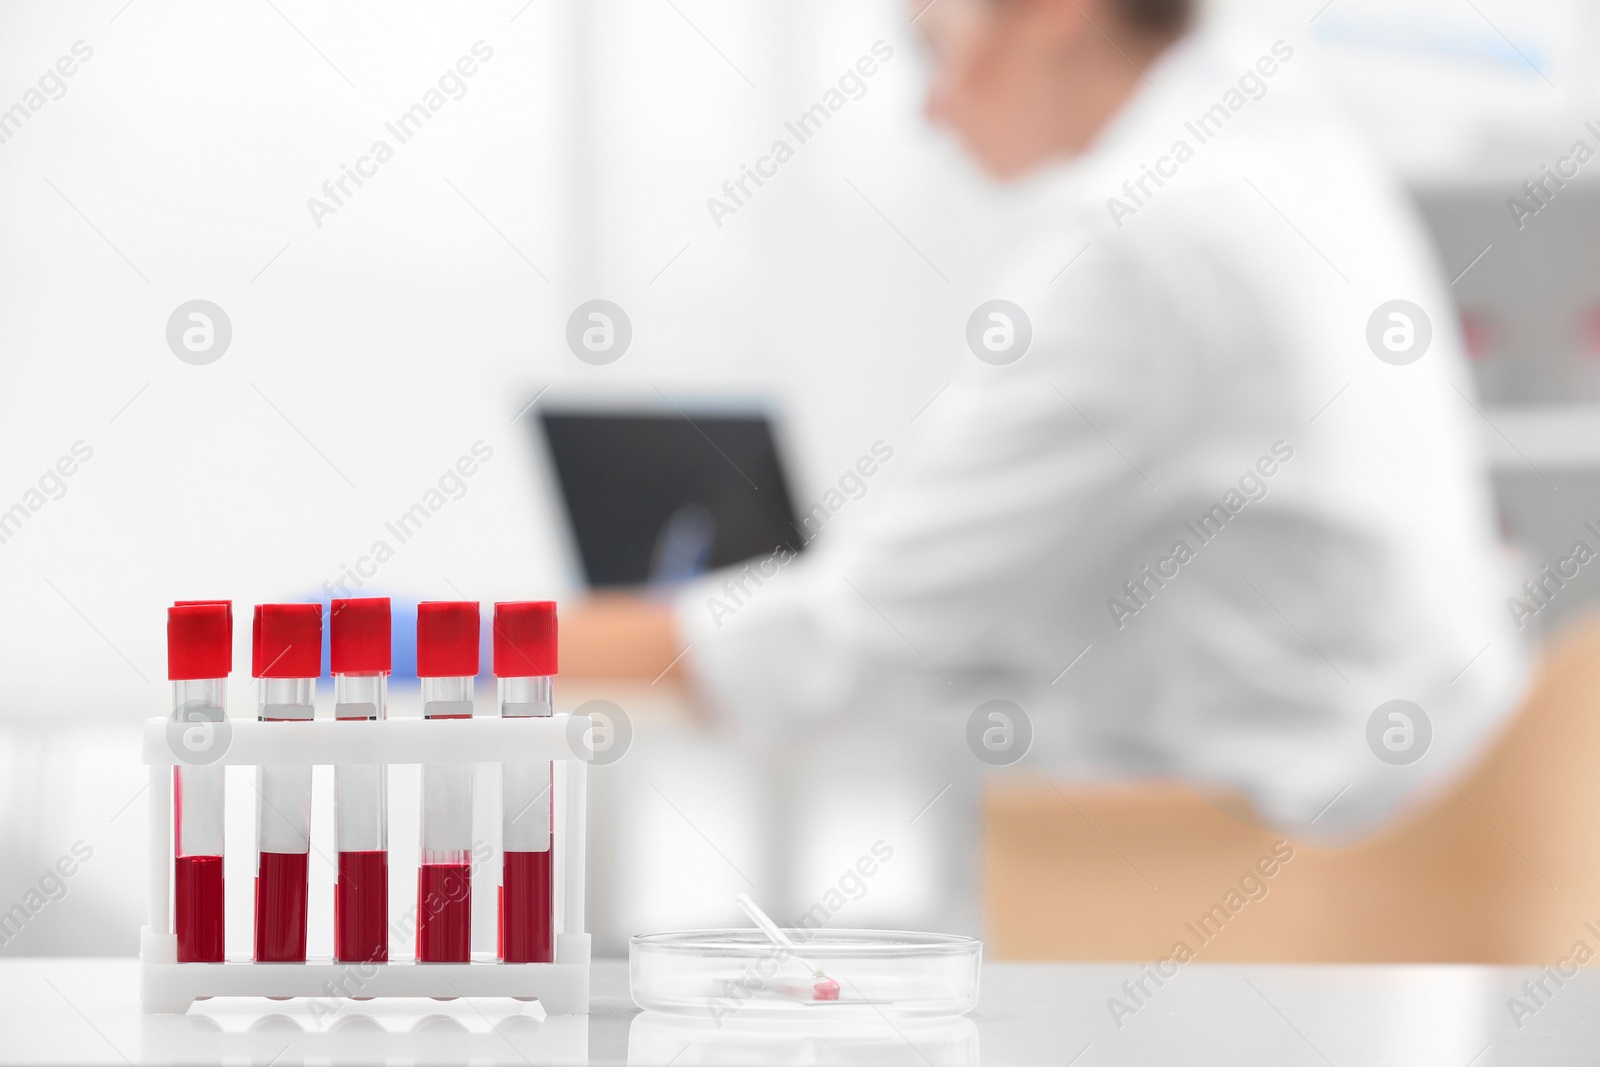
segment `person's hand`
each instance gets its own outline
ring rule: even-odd
[[[666,672],[661,682],[682,680],[682,644],[671,606],[628,594],[598,593],[562,610],[560,622],[560,671],[563,676],[653,681]]]

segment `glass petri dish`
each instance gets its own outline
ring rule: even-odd
[[[898,931],[785,929],[800,951],[798,958],[753,929],[714,929],[637,935],[630,939],[630,986],[634,1002],[644,1010],[717,1020],[756,1015],[874,1013],[920,1016],[961,1015],[973,1010],[978,1001],[982,941],[964,936]],[[807,962],[837,983],[836,992],[815,981]]]

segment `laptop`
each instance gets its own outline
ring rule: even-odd
[[[586,582],[593,588],[633,587],[677,583],[710,570],[769,555],[782,546],[799,553],[805,547],[770,418],[756,410],[664,409],[541,408],[534,424],[553,470]]]

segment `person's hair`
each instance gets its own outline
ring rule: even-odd
[[[1195,14],[1196,0],[1112,0],[1111,6],[1126,24],[1143,32],[1163,35],[1180,33],[1188,27]]]

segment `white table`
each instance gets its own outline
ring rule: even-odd
[[[667,1017],[639,1014],[627,996],[625,963],[597,963],[593,1009],[588,1017],[541,1019],[539,1009],[504,1000],[369,1002],[325,1014],[313,1001],[207,1001],[182,1017],[149,1017],[139,1011],[134,960],[0,960],[0,1064],[195,1062],[286,1065],[352,1062],[541,1064],[882,1063],[937,1066],[960,1063],[1006,1064],[1273,1064],[1477,1067],[1600,1062],[1600,974],[1583,972],[1535,1005],[1520,986],[1541,976],[1538,971],[1464,966],[1276,966],[1188,965],[1157,990],[1116,1026],[1106,1003],[1126,982],[1139,979],[1137,965],[990,963],[984,969],[982,1005],[970,1017],[927,1024],[869,1019],[850,1027],[794,1031],[736,1021],[720,1031],[698,1029]],[[1537,1010],[1515,1026],[1506,999],[1515,994]]]

